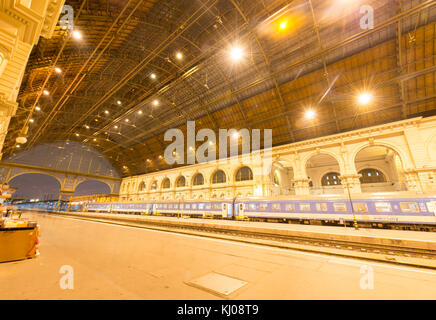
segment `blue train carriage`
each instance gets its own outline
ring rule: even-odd
[[[233,214],[232,207],[232,200],[226,199],[195,199],[197,200],[171,201],[172,200],[164,201],[156,201],[153,205],[153,215],[162,215],[179,216],[224,219],[231,219]]]
[[[107,213],[111,212],[112,207],[111,204],[112,203],[88,203],[87,206],[88,211],[95,212],[103,212]]]
[[[311,196],[313,195],[280,197],[274,198],[241,198],[235,200],[235,219],[240,220],[253,220],[296,223],[332,225],[352,225],[355,218],[361,227],[392,227],[396,229],[419,230],[436,230],[436,195],[427,194],[395,193],[374,193],[368,194],[353,195],[351,200],[345,195]],[[354,210],[350,209],[352,204]]]
[[[114,202],[112,203],[108,203],[110,212],[122,214],[147,215],[153,214],[152,213],[152,203],[142,202]]]

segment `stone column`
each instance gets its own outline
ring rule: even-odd
[[[294,178],[294,184],[295,194],[298,195],[306,195],[310,193],[309,183],[309,179],[308,178],[300,177],[298,178]]]
[[[56,211],[58,211],[60,210],[60,206],[61,200],[65,200],[69,201],[70,199],[73,195],[75,191],[74,190],[62,189],[61,188],[59,195],[58,201],[56,209]],[[69,207],[69,203],[67,209],[68,212]]]
[[[423,192],[423,190],[421,182],[419,177],[418,172],[417,172],[413,170],[407,170],[409,171],[404,171],[405,178],[406,180],[406,184],[409,192],[410,191]]]
[[[350,174],[344,174],[338,177],[341,179],[342,186],[344,187],[344,192],[348,194],[348,189],[350,193],[362,193],[361,188],[360,179],[361,175],[356,173],[352,173]]]

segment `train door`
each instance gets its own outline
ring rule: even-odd
[[[235,203],[235,210],[236,216],[244,216],[244,214],[245,204],[243,203]]]
[[[226,218],[231,216],[231,204],[227,203],[222,203],[222,218]]]
[[[157,213],[157,204],[153,203],[155,204],[152,204],[152,214]]]

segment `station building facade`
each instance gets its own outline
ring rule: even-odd
[[[121,184],[120,201],[157,200],[174,200],[207,198],[233,198],[239,196],[263,196],[304,195],[379,192],[436,192],[436,116],[431,117],[419,117],[362,129],[279,146],[270,149],[271,160],[267,166],[253,153],[227,159],[187,166],[124,178]],[[268,151],[261,150],[262,159],[266,159]]]

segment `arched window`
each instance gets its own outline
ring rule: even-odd
[[[202,174],[200,173],[199,173],[195,175],[193,181],[193,185],[203,185],[204,183],[204,178]]]
[[[162,189],[166,189],[170,188],[170,180],[169,178],[165,178],[162,183]]]
[[[139,186],[139,192],[141,192],[145,191],[145,188],[146,186],[144,181],[142,181]]]
[[[184,187],[185,185],[185,178],[184,176],[180,176],[177,180],[176,185],[178,187]]]
[[[245,166],[240,168],[239,168],[236,174],[236,181],[242,181],[253,180],[253,175],[252,171],[249,167]]]
[[[329,172],[322,177],[321,182],[322,186],[328,186],[341,185],[341,181],[339,177],[340,174],[336,172]]]
[[[218,183],[222,183],[226,182],[226,176],[223,170],[218,170],[213,174],[212,183],[214,184]]]
[[[376,169],[370,168],[366,169],[364,169],[359,171],[358,173],[361,174],[360,181],[362,184],[371,183],[376,183],[385,182],[387,181],[385,175],[380,171]]]
[[[156,180],[152,182],[150,189],[152,190],[156,190],[157,188],[157,181]]]

